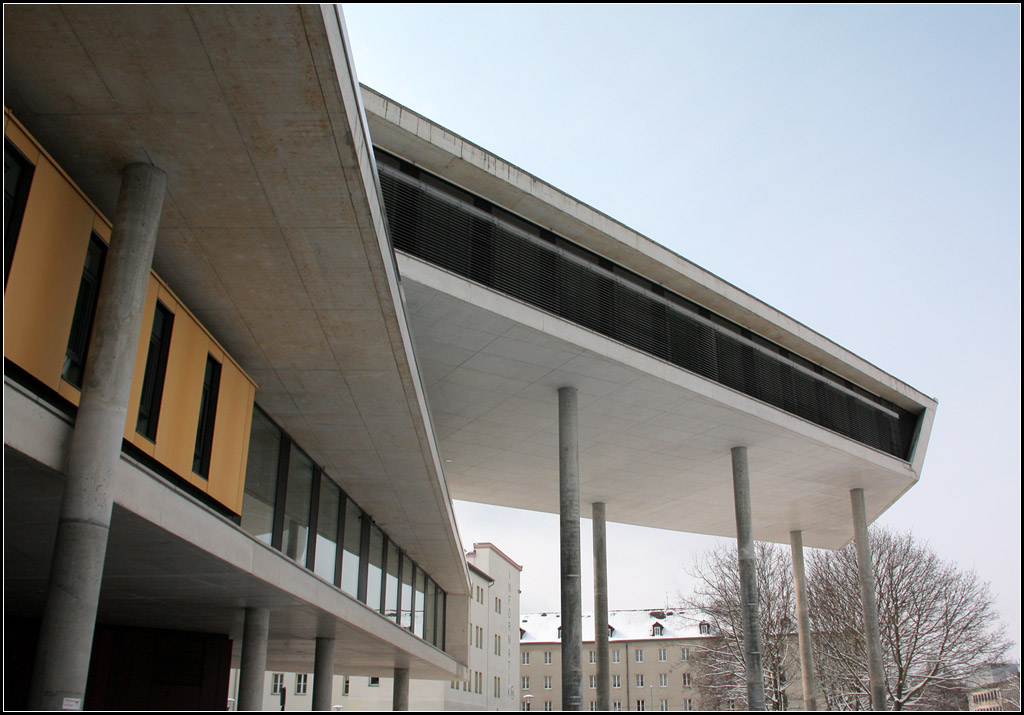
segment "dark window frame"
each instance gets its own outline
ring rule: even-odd
[[[208,354],[205,368],[193,459],[193,473],[205,479],[209,479],[209,473],[216,422],[222,366],[212,355]]]
[[[173,334],[174,313],[158,299],[156,304],[147,357],[136,425],[136,432],[152,442],[156,441],[170,346]],[[157,316],[162,317],[162,322],[158,325]]]
[[[8,281],[19,236],[25,209],[33,181],[35,167],[13,142],[5,136],[5,255],[5,289]],[[9,158],[14,162],[18,172],[13,191],[8,193],[7,189],[8,163]]]
[[[91,339],[91,335],[95,319],[108,249],[106,242],[94,230],[90,235],[67,343],[61,377],[67,383],[79,389],[82,387]],[[94,262],[99,264],[98,270],[93,271],[89,266]]]

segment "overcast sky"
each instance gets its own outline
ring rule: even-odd
[[[939,552],[990,581],[1014,641],[1020,642],[1021,501],[1020,361],[1020,8],[1015,6],[394,6],[344,5],[359,80],[677,252],[938,400],[939,408],[920,482],[878,521],[902,529],[910,528]],[[612,609],[668,606],[691,586],[683,568],[715,538],[609,524],[610,600]],[[556,516],[456,502],[463,542],[492,541],[522,565],[522,611],[559,610]],[[588,520],[583,529],[584,609],[591,610],[592,571]]]

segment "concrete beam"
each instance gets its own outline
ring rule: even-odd
[[[850,491],[857,555],[862,605],[864,618],[865,639],[867,655],[872,709],[876,711],[885,711],[887,702],[885,678],[883,670],[879,623],[872,556],[867,525],[864,489],[858,488]]]
[[[263,693],[269,636],[269,608],[246,608],[245,613],[241,659],[239,674],[237,709],[242,711],[263,710]]]
[[[114,471],[119,463],[144,305],[166,187],[166,174],[150,164],[131,164],[124,168],[99,295],[79,405],[72,438],[30,696],[30,708],[52,710],[83,708],[113,502]]]
[[[563,387],[558,390],[559,420],[560,567],[561,593],[561,657],[562,679],[562,711],[578,711],[582,709],[582,604],[580,538],[580,516],[577,389],[572,387]]]
[[[812,655],[811,632],[808,606],[802,534],[798,529],[790,532],[798,634],[803,691],[804,709],[808,711],[816,711],[816,679]]]
[[[314,669],[313,680],[312,709],[318,711],[331,711],[333,707],[332,699],[333,693],[335,638],[317,637],[315,643]]]
[[[393,711],[409,711],[409,683],[410,681],[408,668],[395,668],[393,682]]]
[[[610,691],[610,654],[608,620],[608,586],[606,520],[606,510],[604,502],[595,502],[592,506],[593,544],[595,575],[595,632],[597,695],[597,710],[606,711],[611,710]]]
[[[750,495],[750,482],[746,447],[736,447],[731,450],[732,458],[734,493],[739,563],[742,626],[744,642],[744,658],[747,684],[748,710],[761,711],[766,710],[762,663],[762,652],[756,568],[756,555],[752,531],[752,515]]]

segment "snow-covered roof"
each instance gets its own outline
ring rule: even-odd
[[[680,609],[610,610],[608,617],[612,641],[639,640],[643,639],[658,640],[707,636],[700,632],[701,619],[699,614],[687,613]],[[538,642],[559,642],[560,613],[552,612],[521,614],[521,643]],[[585,612],[582,619],[583,641],[594,641],[594,614]],[[663,626],[659,635],[656,624]]]

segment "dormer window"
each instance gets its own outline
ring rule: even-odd
[[[664,635],[664,630],[663,625],[659,623],[655,623],[652,627],[651,636],[660,636]]]
[[[711,631],[711,625],[707,622],[701,622],[699,625],[699,633],[702,635],[710,635]]]

